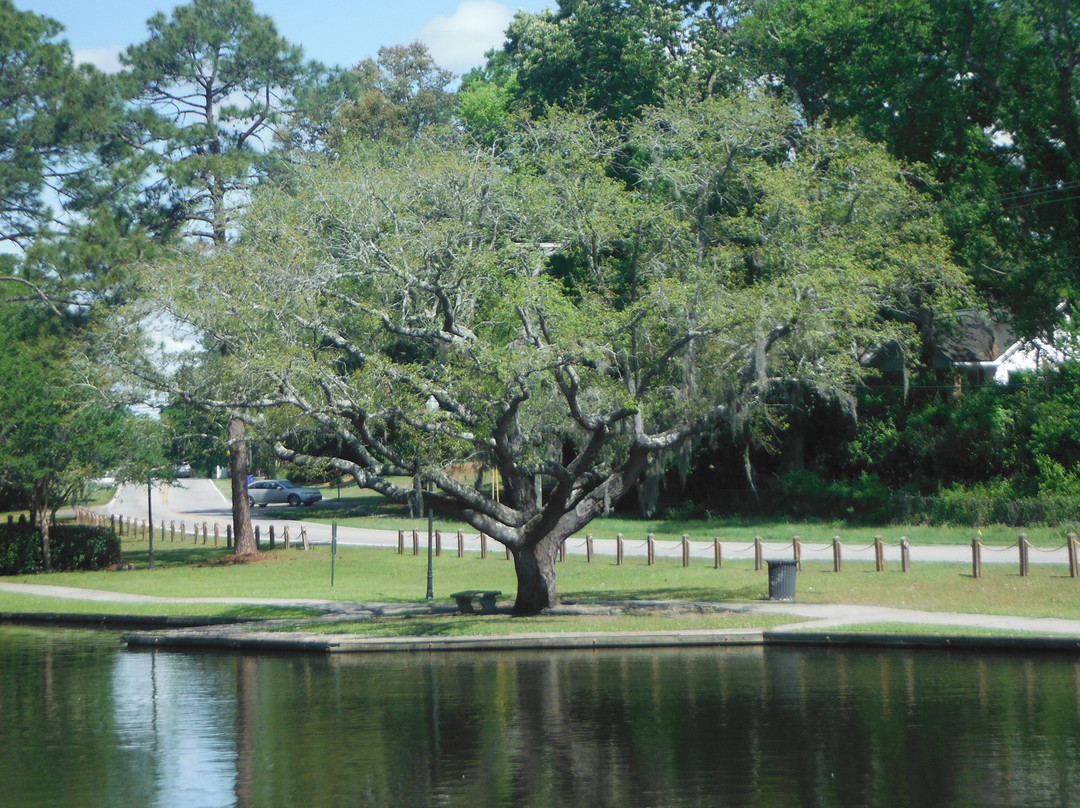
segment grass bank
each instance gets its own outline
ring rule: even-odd
[[[307,551],[279,549],[248,563],[232,563],[224,547],[155,543],[155,570],[149,571],[147,542],[126,537],[122,543],[123,563],[135,566],[131,571],[105,571],[12,576],[3,580],[179,598],[292,598],[401,603],[422,602],[426,595],[427,571],[426,556],[398,555],[391,549],[340,547],[333,565],[333,586],[330,548],[322,544]],[[896,565],[877,573],[872,563],[845,562],[843,572],[833,573],[831,563],[809,561],[797,578],[797,601],[804,603],[845,603],[973,613],[1080,619],[1080,580],[1069,578],[1066,567],[1033,565],[1030,577],[1020,577],[1014,565],[985,565],[982,579],[972,578],[969,564],[922,563],[903,574]],[[558,585],[562,603],[594,605],[626,601],[675,600],[710,603],[767,601],[768,574],[754,570],[752,561],[729,561],[719,570],[703,561],[684,569],[678,560],[661,559],[651,567],[641,558],[630,558],[620,567],[611,557],[599,557],[591,565],[583,557],[573,556],[558,565]],[[516,587],[513,567],[500,552],[487,557],[446,555],[433,559],[433,587],[437,603],[450,604],[450,593],[463,589],[501,589],[504,603],[512,600]],[[39,609],[43,600],[0,592],[0,612]],[[171,604],[169,614],[218,614],[212,606]],[[109,603],[107,608],[115,613],[138,613],[146,604]],[[46,599],[52,612],[73,608],[76,602]]]

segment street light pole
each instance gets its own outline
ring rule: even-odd
[[[149,569],[154,570],[154,526],[152,512],[152,478],[148,477],[147,488],[148,521],[149,525],[149,551],[148,555],[149,561]]]
[[[429,509],[428,518],[427,568],[427,586],[426,597],[428,601],[433,600],[433,559],[432,555],[433,537],[433,509]]]

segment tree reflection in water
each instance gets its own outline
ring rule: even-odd
[[[807,651],[777,648],[664,651],[306,657],[130,652],[101,637],[0,628],[0,771],[7,805],[194,805],[261,806],[616,806],[981,806],[1080,804],[1080,664],[1075,657],[1020,657],[933,652]]]

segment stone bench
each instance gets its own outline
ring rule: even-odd
[[[461,612],[466,613],[474,613],[478,611],[484,613],[495,611],[497,596],[502,595],[501,591],[487,590],[470,590],[450,594],[455,599]],[[475,607],[479,601],[479,610]]]

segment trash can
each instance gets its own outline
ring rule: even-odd
[[[796,581],[798,563],[794,560],[777,560],[767,560],[769,579],[769,599],[795,601]]]

